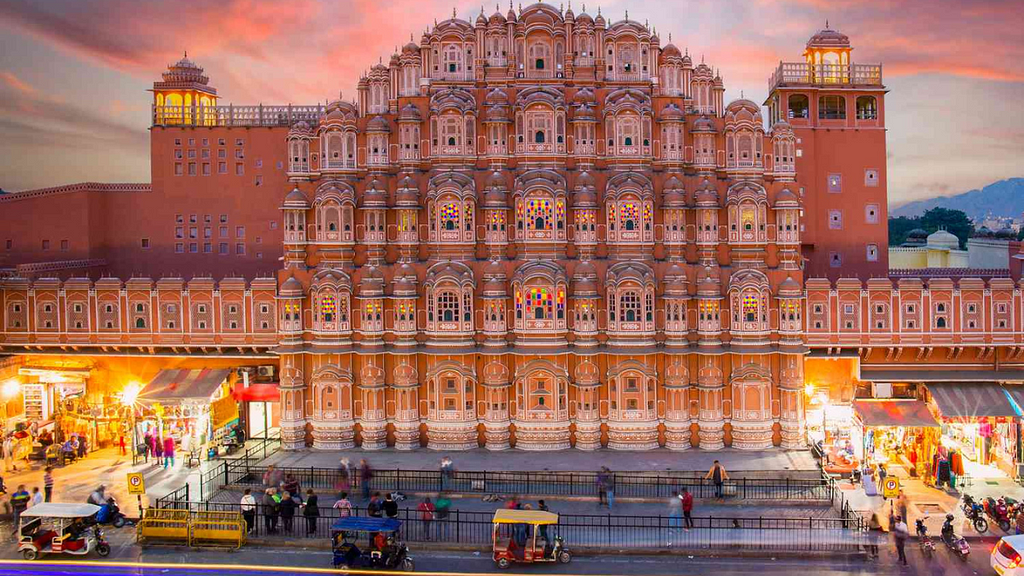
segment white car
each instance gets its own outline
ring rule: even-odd
[[[1024,535],[1015,535],[1001,538],[994,547],[991,554],[991,566],[1000,576],[1024,576],[1024,560],[1020,551],[1024,549]]]

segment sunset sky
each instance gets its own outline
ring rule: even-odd
[[[83,181],[149,181],[149,87],[184,50],[207,71],[224,104],[311,104],[337,98],[339,91],[350,100],[361,72],[415,36],[417,43],[425,28],[456,13],[473,21],[481,5],[428,0],[191,0],[172,2],[145,0],[0,0],[0,189],[17,190]],[[965,191],[1007,177],[1024,176],[1024,8],[1020,0],[644,0],[588,1],[587,11],[595,16],[599,4],[606,19],[649,20],[665,44],[671,32],[673,43],[721,70],[729,101],[743,95],[760,103],[766,97],[767,79],[780,60],[799,61],[805,41],[826,22],[851,37],[854,62],[882,63],[887,99],[890,203]],[[483,7],[488,15],[496,10],[493,0]],[[579,14],[583,3],[575,0],[572,8]]]

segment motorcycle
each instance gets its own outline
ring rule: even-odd
[[[1004,532],[1008,532],[1011,525],[1007,507],[1002,499],[997,500],[991,497],[987,497],[983,502],[983,508],[987,516],[993,520]]]
[[[968,556],[970,552],[970,547],[965,538],[956,535],[952,526],[953,518],[953,514],[948,514],[942,528],[942,541],[951,552],[958,556],[961,560],[966,562]]]
[[[975,530],[979,533],[985,533],[988,529],[988,521],[986,520],[983,506],[974,501],[970,495],[964,493],[962,507],[966,518],[970,520]]]
[[[1020,514],[1022,507],[1022,503],[1014,498],[1008,497],[1003,497],[1002,499],[1007,509],[1007,514],[1011,521],[1012,522],[1016,521],[1017,516]]]
[[[923,555],[929,558],[932,556],[935,550],[935,546],[931,539],[927,534],[927,528],[924,523],[924,519],[920,518],[916,520],[916,531],[919,541],[919,545]]]
[[[125,515],[121,512],[117,503],[113,497],[109,497],[106,503],[100,507],[100,511],[96,514],[96,523],[102,525],[109,524],[116,528],[120,528],[130,523]]]

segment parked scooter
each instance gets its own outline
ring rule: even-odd
[[[985,533],[988,529],[988,522],[985,517],[985,512],[983,506],[979,504],[968,494],[963,494],[962,508],[967,519],[970,520],[975,530],[980,533]]]
[[[966,540],[962,537],[956,535],[953,526],[953,522],[954,516],[951,514],[947,514],[946,519],[942,527],[942,540],[949,550],[959,557],[961,560],[966,562],[967,557],[970,552],[970,547]]]
[[[1011,525],[1007,507],[1001,498],[997,500],[991,497],[987,497],[983,502],[983,507],[987,516],[990,518],[1005,532],[1009,531]]]
[[[918,537],[920,547],[923,555],[929,558],[932,556],[935,550],[935,546],[931,538],[927,534],[927,527],[925,526],[924,519],[920,518],[916,520],[916,533]]]

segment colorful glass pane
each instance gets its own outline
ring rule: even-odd
[[[556,201],[556,219],[560,220],[564,220],[565,216],[565,205],[563,200],[560,199]]]
[[[333,295],[325,295],[321,297],[321,309],[324,314],[334,314],[336,311],[336,301]]]
[[[457,221],[459,217],[459,205],[456,203],[446,203],[441,206],[441,217],[442,221]]]
[[[756,296],[752,295],[748,295],[743,297],[742,305],[744,313],[756,313],[758,305],[758,300]]]
[[[623,222],[630,220],[637,221],[639,217],[639,207],[638,203],[631,201],[626,201],[621,204],[621,219]]]

